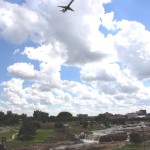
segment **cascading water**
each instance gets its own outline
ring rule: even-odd
[[[99,141],[100,135],[88,134],[86,134],[85,137],[86,140],[97,141]]]
[[[101,136],[103,136],[108,134],[113,130],[111,129],[105,129],[107,130],[102,130],[94,131],[91,133],[89,133],[85,134],[85,138],[81,140],[84,142],[91,143],[95,142],[98,143]]]

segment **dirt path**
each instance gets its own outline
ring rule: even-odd
[[[11,141],[15,139],[15,138],[18,133],[17,131],[16,133],[12,135],[12,138],[7,140],[7,141]]]
[[[0,127],[0,133],[10,132],[8,131],[12,130],[16,131],[16,133],[12,135],[12,137],[6,141],[9,141],[14,140],[16,135],[18,134],[18,130],[10,128],[11,127]]]
[[[11,139],[6,140],[8,141],[11,141],[15,139],[16,135],[18,134],[18,130],[14,129],[11,129],[17,132],[16,133],[12,135]]]

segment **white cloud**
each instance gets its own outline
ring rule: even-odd
[[[118,28],[122,29],[114,36],[115,38],[115,47],[118,53],[118,56],[121,62],[122,61],[125,65],[126,67],[130,69],[135,76],[137,76],[138,79],[145,79],[150,78],[150,73],[149,69],[150,61],[150,53],[149,49],[150,47],[149,40],[148,40],[150,37],[150,32],[145,29],[145,26],[140,23],[124,20],[122,21],[117,23]]]
[[[105,2],[101,1],[100,2],[96,1],[89,1],[85,3],[84,1],[77,1],[73,3],[74,9],[78,10],[76,13],[68,12],[65,14],[60,13],[57,6],[61,2],[57,1],[50,1],[35,0],[31,1],[27,1],[23,6],[19,6],[14,4],[11,4],[6,2],[2,2],[1,17],[0,27],[2,31],[2,35],[7,39],[11,40],[12,42],[19,43],[24,42],[27,38],[31,38],[34,42],[35,37],[36,39],[35,41],[40,42],[48,43],[53,41],[57,41],[62,44],[66,47],[67,51],[68,59],[67,57],[66,63],[71,64],[76,64],[78,65],[103,58],[104,56],[103,52],[99,51],[95,51],[95,47],[91,47],[88,40],[88,37],[91,37],[91,34],[94,33],[92,36],[98,36],[95,33],[99,33],[98,30],[100,22],[100,16],[99,11],[102,15],[104,12],[102,5]],[[15,34],[15,39],[14,37]]]
[[[67,110],[74,114],[81,113],[88,113],[91,115],[96,115],[103,112],[109,111],[113,113],[125,113],[130,110],[137,110],[141,108],[149,108],[148,103],[150,96],[149,91],[149,87],[144,87],[142,80],[150,78],[149,65],[150,65],[149,38],[150,34],[141,23],[124,20],[120,21],[114,20],[114,12],[106,14],[102,4],[110,2],[110,0],[104,1],[90,0],[74,1],[71,7],[76,11],[74,12],[61,13],[57,7],[57,5],[66,4],[67,1],[61,3],[60,1],[52,0],[26,0],[26,3],[20,6],[15,4],[11,4],[0,0],[1,7],[0,12],[0,34],[6,39],[16,43],[20,43],[24,42],[28,39],[38,43],[38,47],[25,47],[23,52],[21,52],[22,56],[26,56],[28,61],[32,60],[31,63],[21,62],[10,65],[7,69],[9,74],[16,77],[2,83],[4,90],[4,95],[8,101],[9,108],[17,112],[23,111],[29,114],[34,111],[32,110],[38,109],[55,114],[63,110]],[[61,80],[61,65],[81,67],[80,75],[83,82],[79,83],[74,81]],[[99,30],[99,25],[103,25],[107,29],[117,31],[114,35],[108,34],[107,38]],[[38,69],[36,70],[32,62],[35,61]],[[14,53],[21,51],[15,51]]]
[[[41,16],[35,12],[25,7],[17,5],[18,4],[13,4],[3,1],[1,1],[0,4],[1,4],[0,15],[0,23],[1,35],[6,39],[12,41],[10,42],[18,43],[22,43],[30,37],[31,39],[36,41],[37,40],[40,38],[41,41],[42,39],[43,34],[42,33],[43,27],[46,27],[47,25],[46,21],[44,20],[42,16]]]
[[[66,55],[66,50],[63,44],[62,44],[58,42],[53,42],[52,44],[42,45],[36,48],[30,47],[26,47],[24,51],[23,53],[22,51],[22,55],[26,55],[29,59],[33,60],[37,60],[37,61],[53,65],[55,65],[54,69],[55,67],[58,68],[55,66],[61,65],[65,61],[67,56]]]
[[[116,21],[114,21],[114,12],[109,12],[111,13],[107,13],[101,16],[102,24],[103,26],[109,30],[115,30],[115,25]]]
[[[119,65],[115,64],[111,64],[99,63],[95,63],[93,64],[88,64],[83,67],[81,71],[81,78],[86,81],[112,81],[116,80],[117,76],[120,74],[120,70]]]
[[[8,67],[7,69],[10,75],[13,75],[20,78],[27,80],[34,80],[39,78],[38,76],[39,72],[35,70],[33,65],[32,64],[22,63],[15,63],[15,64]]]
[[[11,80],[7,82],[4,82],[1,84],[5,86],[4,90],[5,98],[6,96],[10,104],[15,105],[25,105],[27,104],[25,92],[23,90],[23,85],[24,81],[20,79],[18,79],[12,78]]]
[[[65,48],[63,48],[63,45],[57,42],[56,43],[45,45],[41,45],[41,46],[37,48],[29,47],[25,48],[24,52],[22,52],[22,54],[27,56],[29,59],[38,61],[39,66],[38,77],[39,81],[38,79],[37,83],[38,81],[37,85],[40,89],[45,91],[48,90],[53,87],[57,87],[61,86],[58,84],[61,82],[60,75],[61,65],[64,63],[66,59]]]

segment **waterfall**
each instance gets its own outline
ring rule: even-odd
[[[100,137],[106,135],[110,133],[110,129],[105,129],[107,130],[102,130],[94,131],[90,133],[86,133],[85,136],[85,138],[81,141],[86,142],[99,142]]]
[[[99,141],[100,135],[90,134],[86,134],[85,136],[85,140],[95,141]]]

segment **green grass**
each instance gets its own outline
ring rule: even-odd
[[[112,150],[150,150],[150,141],[146,141],[148,142],[145,142],[145,149],[144,148],[144,143],[138,144],[129,144],[121,148],[114,149]]]
[[[16,148],[27,147],[31,145],[32,145],[33,142],[31,141],[25,141],[21,142],[23,141],[14,140],[13,141],[9,141],[5,144],[9,147],[12,148]]]
[[[34,144],[45,144],[43,143],[51,145],[50,144],[52,143],[48,142],[48,143],[45,141],[46,137],[53,136],[57,136],[57,132],[54,130],[47,130],[39,129],[38,128],[37,133],[34,138],[30,141],[20,141],[16,139],[12,141],[8,141],[7,143],[7,147],[8,146],[12,148],[17,148],[26,147],[30,146]]]
[[[2,137],[6,137],[7,139],[8,140],[12,138],[12,135],[16,133],[17,131],[13,129],[11,129],[6,132],[4,132],[0,133],[0,140]]]
[[[77,124],[77,122],[72,122],[68,123],[70,127],[70,131],[73,132],[82,132],[87,131],[100,130],[105,128],[102,127],[98,124],[94,124],[92,128],[91,128],[89,124],[87,127],[88,128],[83,128],[82,125]]]
[[[52,136],[56,136],[57,134],[58,133],[54,130],[44,130],[41,129],[37,130],[37,133],[34,139],[32,140],[35,142],[43,142],[46,137]]]

